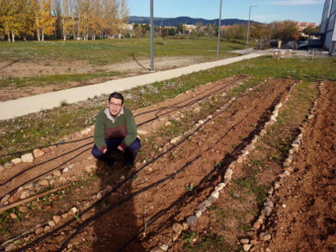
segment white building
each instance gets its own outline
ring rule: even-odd
[[[336,0],[326,0],[324,4],[323,12],[322,17],[320,28],[320,32],[325,34],[324,46],[328,49],[330,53],[334,53],[336,50],[336,32],[335,28],[336,16]]]

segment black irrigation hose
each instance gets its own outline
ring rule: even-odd
[[[1,158],[8,156],[21,154],[25,153],[30,152],[36,149],[39,149],[52,146],[59,145],[63,145],[67,144],[72,143],[83,141],[92,137],[90,136],[88,137],[87,137],[75,140],[64,142],[56,143],[48,145],[37,147],[30,149],[18,152],[8,153],[9,154],[0,155],[0,159]]]
[[[38,178],[47,174],[50,172],[59,168],[65,164],[70,161],[87,151],[91,149],[91,148],[92,147],[88,148],[83,151],[82,151],[78,154],[77,154],[64,162],[58,166],[39,175],[27,181],[26,181],[22,184],[13,189],[9,192],[1,197],[1,199],[5,197],[7,194],[11,194],[12,193],[18,189],[25,184],[26,184],[35,180]],[[80,148],[84,147],[85,146],[81,146]]]
[[[177,105],[185,102],[186,101],[182,101],[178,103],[177,103],[170,107],[162,107],[162,108],[144,112],[137,115],[136,116],[153,112],[158,110],[158,111],[155,115],[155,117],[144,122],[138,125],[139,127],[145,124],[155,120],[159,118],[159,117],[180,109],[184,107],[190,106],[197,103],[202,100],[224,89],[228,86],[234,82],[235,82],[242,78],[240,76],[239,78],[232,81],[231,81],[224,86],[218,89],[207,95],[201,97],[188,103],[181,106],[175,106]],[[160,114],[159,116],[160,112],[170,109],[169,111],[161,115]],[[189,99],[189,100],[194,98],[195,97]],[[206,90],[211,90],[209,89],[208,89]]]
[[[219,167],[215,166],[201,181],[196,187],[195,185],[193,192],[188,192],[174,202],[167,208],[163,210],[159,213],[154,216],[151,220],[147,222],[146,228],[147,228],[157,221],[160,217],[167,213],[170,210],[176,206],[186,198],[193,195],[197,190],[200,187],[205,183],[210,180],[210,178],[215,171],[219,169]],[[276,103],[280,100],[284,93],[284,91],[277,97],[276,97],[272,104],[263,113],[261,117],[255,130],[252,131],[249,138],[252,138],[256,133],[258,131],[260,131],[261,125],[267,112],[271,110],[274,106],[275,102]],[[245,138],[239,145],[235,147],[231,154],[226,155],[226,156],[222,161],[221,163],[223,163],[233,156],[247,140],[248,138]],[[141,228],[126,244],[124,244],[122,248],[117,251],[121,252],[143,232],[145,231],[145,228]],[[235,127],[231,127],[227,132],[228,133],[231,129]],[[254,110],[257,106],[255,106]],[[206,150],[207,151],[210,149]]]
[[[184,102],[184,101],[178,103],[171,107],[176,109],[174,109],[166,113],[170,113],[183,107],[191,106],[193,104],[197,103],[197,102],[206,98],[220,91],[225,88],[230,84],[239,80],[243,78],[240,76],[237,78],[229,82],[224,86],[207,95],[203,96],[196,100],[189,102],[191,103],[186,104],[183,106],[176,107],[177,104],[180,104]],[[25,170],[17,174],[8,180],[1,184],[0,185],[4,185],[6,184],[15,178],[27,171],[54,160],[72,152],[77,150],[78,148],[61,155],[51,159],[28,168]],[[146,121],[141,124],[137,125],[138,127],[151,121],[155,120],[159,117],[158,113],[165,109],[169,109],[169,107],[165,107],[160,109],[156,115],[156,117],[147,121]],[[81,139],[67,142],[62,144],[78,142],[86,139],[91,138],[91,137],[92,136]],[[85,144],[81,147],[86,146]],[[151,112],[152,112],[156,110],[152,110]],[[27,151],[23,151],[22,153],[23,153]],[[11,154],[15,154],[16,153],[11,153]],[[219,83],[218,85],[215,86],[219,86]],[[11,155],[10,154],[6,154],[9,155]],[[206,89],[209,90],[211,89]],[[51,146],[53,145],[48,145]]]
[[[159,110],[166,109],[170,108],[168,107],[163,107],[159,109],[155,109],[140,113],[134,116],[135,117],[146,114]],[[216,91],[220,90],[226,87],[230,84],[239,80],[243,78],[240,75],[238,78],[231,81],[228,81],[228,83],[225,83],[226,85],[217,90]],[[173,105],[175,106],[182,103],[186,101],[195,98],[193,97],[191,98],[190,98],[186,100],[179,102]],[[214,87],[206,89],[205,91],[207,91],[213,89],[218,86],[222,85],[223,84],[218,84],[214,86]],[[210,95],[205,95],[207,96],[203,96],[204,99],[206,97]],[[198,96],[201,94],[196,95]]]
[[[224,110],[220,112],[211,119],[206,120],[205,123],[196,128],[196,130],[190,134],[177,144],[177,145],[170,148],[165,152],[156,157],[149,162],[137,171],[127,178],[114,188],[111,192],[107,194],[100,200],[95,203],[90,207],[81,213],[80,216],[84,215],[87,212],[100,203],[113,192],[116,190],[144,168],[175,148],[179,146],[191,136],[195,134],[199,129],[219,115],[223,113],[233,105],[232,103]],[[41,241],[62,229],[72,223],[76,219],[73,219],[64,224],[60,227],[49,233],[43,236],[37,240],[32,243],[27,245],[18,251],[22,251],[32,246],[32,245]],[[80,230],[84,229],[88,224],[97,219],[102,215],[98,214],[88,219],[83,223],[79,229]],[[130,199],[129,197],[123,200],[118,202],[114,205],[109,207],[109,211],[115,207],[124,203]],[[162,183],[172,176],[172,175],[163,179],[149,186],[148,190],[153,187],[157,185]],[[74,232],[61,247],[63,247],[75,237],[79,231]],[[131,198],[141,193],[141,190],[133,194],[131,194]],[[235,103],[239,97],[241,97],[247,94],[242,94],[235,99]],[[234,152],[240,147],[242,143],[235,148]],[[205,151],[207,151],[211,148],[209,148]],[[248,140],[243,140],[246,141]],[[172,174],[175,175],[177,174]]]
[[[56,145],[64,145],[66,144],[78,142],[91,138],[91,136],[87,137],[75,140],[64,142],[56,143],[48,145],[41,146],[33,148],[27,150],[0,155],[0,159],[1,158],[8,156],[17,155],[33,151],[33,150],[38,149],[44,148]],[[226,87],[230,84],[239,80],[243,78],[242,76],[238,76],[237,78],[233,80],[228,82],[227,85],[217,90],[210,94],[211,95]],[[142,113],[140,113],[134,116],[135,117],[145,114],[153,112],[157,110],[158,109],[154,110],[147,111]],[[159,110],[169,109],[169,107],[164,107]],[[173,105],[175,106],[179,104],[185,102],[183,101]],[[202,99],[203,99],[209,95],[202,97]],[[214,88],[219,85],[222,85],[220,84],[219,84],[212,88]],[[143,123],[139,125],[138,126],[144,125],[143,124]],[[211,89],[207,89],[205,90],[209,90]],[[184,105],[183,107],[185,107]]]

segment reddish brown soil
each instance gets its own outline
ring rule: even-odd
[[[138,164],[136,177],[113,193],[101,204],[86,214],[78,221],[47,239],[33,246],[32,251],[56,251],[75,230],[79,228],[93,215],[105,210],[112,208],[83,229],[69,244],[72,251],[118,251],[134,237],[133,241],[125,247],[124,251],[147,251],[161,242],[171,233],[171,226],[176,222],[182,223],[186,216],[194,214],[197,204],[204,200],[219,182],[229,163],[235,159],[238,153],[254,135],[256,128],[266,109],[271,108],[274,101],[283,102],[289,86],[294,84],[294,80],[266,80],[229,103],[230,98],[225,95],[231,87],[236,87],[248,77],[239,76],[209,84],[158,105],[134,112],[137,123],[141,124],[154,118],[159,118],[138,128],[149,132],[142,139],[143,149],[137,160],[146,160],[147,164]],[[295,173],[289,177],[278,193],[279,202],[276,206],[277,220],[268,224],[274,229],[273,238],[268,246],[273,251],[331,251],[335,246],[335,201],[333,194],[335,187],[335,114],[335,98],[336,89],[333,83],[326,83],[318,103],[315,117],[309,121],[300,154],[295,161]],[[38,209],[29,213],[29,218],[13,226],[18,229],[16,236],[42,222],[49,220],[53,215],[64,213],[74,206],[83,211],[96,201],[94,196],[108,184],[114,186],[121,182],[120,176],[130,173],[119,165],[112,171],[108,171],[98,163],[98,179],[86,179],[86,183],[51,200],[50,204],[37,203]],[[252,222],[256,217],[260,204],[251,196],[246,195],[232,184],[225,191],[221,200],[232,213],[240,212],[244,214],[242,222]],[[236,216],[223,220],[216,216],[217,222],[211,216],[212,212],[203,215],[199,222],[192,230],[196,232],[206,234],[215,230],[229,228],[230,237],[225,237],[228,245],[227,251],[236,251],[236,240],[244,236],[244,230],[238,227]],[[181,139],[182,143],[176,146],[169,143],[171,139],[170,135],[159,134],[165,122],[171,120],[192,125],[201,119],[205,121],[212,108],[215,112],[212,119],[190,136],[184,135]],[[66,156],[55,161],[26,172],[0,188],[0,194],[3,195],[24,182],[66,161],[70,156]],[[76,164],[65,177],[78,181],[83,176],[83,168],[95,163],[88,151],[62,167]],[[82,142],[62,146],[35,161],[40,162],[66,152],[93,140],[89,139]],[[269,186],[281,171],[281,166],[263,170],[261,178]],[[29,166],[18,165],[2,174],[1,183]],[[172,245],[171,251],[185,251],[182,237]],[[235,178],[249,176],[248,170],[235,169]],[[203,184],[187,197],[181,200],[182,196],[188,194],[186,187],[191,185],[195,186]],[[229,197],[234,193],[246,197],[247,201],[234,201]],[[188,108],[179,107],[202,98],[207,94],[212,95]],[[151,185],[155,186],[140,194],[133,194]],[[146,226],[146,237],[141,233]],[[198,127],[193,127],[189,133],[193,133]],[[286,204],[288,208],[282,208],[280,204]],[[210,251],[222,251],[220,247]],[[37,236],[31,236],[30,240],[35,240]],[[150,141],[151,137],[155,137],[155,142]],[[151,224],[151,220],[157,217],[156,221]],[[219,161],[223,163],[215,169]],[[268,114],[261,123],[265,123]],[[241,147],[234,151],[240,143]],[[177,110],[172,112],[174,105]],[[143,114],[154,109],[151,113]],[[158,157],[154,162],[149,161]],[[212,176],[206,177],[213,171]]]
[[[322,89],[321,95],[318,101],[314,118],[308,121],[302,142],[303,144],[292,166],[296,171],[283,183],[285,184],[276,195],[278,198],[279,203],[276,209],[277,215],[273,217],[274,226],[273,238],[268,247],[273,251],[336,251],[336,197],[335,193],[336,189],[336,129],[335,125],[336,121],[336,105],[335,101],[336,93],[335,83],[330,82],[326,82]],[[284,203],[287,207],[285,208],[281,207]]]

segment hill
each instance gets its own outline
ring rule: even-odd
[[[214,19],[210,20],[199,18],[184,17],[182,16],[183,17],[170,18],[154,17],[153,21],[155,26],[176,26],[180,23],[187,24],[189,25],[194,24],[198,22],[202,23],[203,25],[212,24],[216,24],[217,27],[218,25],[218,19]],[[129,19],[129,23],[149,24],[150,22],[150,17],[130,16]],[[222,19],[221,21],[221,25],[228,25],[241,24],[248,23],[248,20],[234,19]]]

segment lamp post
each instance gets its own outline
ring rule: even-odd
[[[249,41],[249,37],[250,23],[251,9],[253,7],[258,7],[256,6],[250,6],[249,11],[249,16],[248,27],[247,36],[246,51],[246,55],[248,52],[248,47]]]
[[[151,47],[150,46],[151,61],[151,65],[150,63],[151,68],[151,72],[154,72],[154,37],[154,33],[153,16],[153,0],[151,0],[150,3],[150,39],[151,37],[150,41]]]
[[[219,59],[219,52],[220,40],[221,26],[221,22],[222,6],[222,0],[220,0],[220,4],[219,17],[218,30],[218,34],[217,49],[217,59]]]

